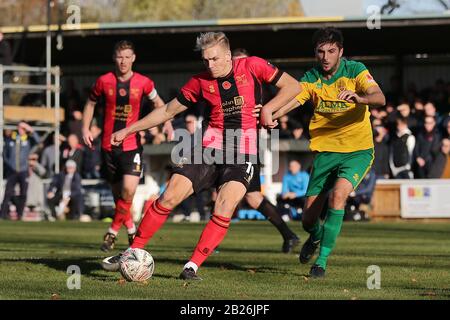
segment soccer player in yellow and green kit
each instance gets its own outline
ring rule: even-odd
[[[328,27],[314,32],[313,41],[316,57],[319,65],[306,72],[300,82],[303,91],[292,101],[278,110],[261,108],[261,121],[263,126],[270,128],[274,127],[278,118],[308,101],[314,104],[314,114],[310,122],[311,150],[316,153],[307,192],[307,198],[302,219],[303,227],[310,235],[300,251],[300,263],[306,263],[310,261],[316,250],[320,246],[319,255],[310,270],[310,277],[324,277],[327,264],[327,260],[334,247],[341,229],[347,197],[356,188],[370,168],[374,158],[373,139],[368,106],[385,106],[385,98],[380,88],[362,63],[343,58],[343,37],[341,32],[334,28]],[[320,214],[327,198],[329,207],[323,224],[320,223]]]

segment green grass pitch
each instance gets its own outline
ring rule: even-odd
[[[268,221],[239,221],[232,223],[229,232],[216,253],[210,256],[198,273],[204,280],[200,282],[187,283],[177,278],[183,265],[189,258],[203,228],[204,224],[174,223],[169,222],[159,231],[146,248],[155,258],[155,271],[153,277],[145,283],[131,283],[123,281],[119,273],[106,272],[101,269],[100,262],[106,255],[99,250],[102,237],[108,226],[104,223],[57,222],[49,223],[0,222],[0,299],[120,299],[161,299],[166,300],[189,299],[289,300],[308,299],[450,299],[450,223],[389,222],[379,223],[345,223],[335,250],[330,258],[326,278],[316,280],[306,277],[311,265],[300,265],[298,259],[298,248],[294,254],[281,254],[281,237]],[[69,290],[67,286],[67,268],[71,265],[78,265],[81,271],[81,289]],[[370,265],[377,265],[381,271],[381,289],[367,289],[367,282],[371,274],[366,271]],[[290,226],[299,234],[303,243],[307,236],[298,222],[290,222]],[[124,250],[127,246],[125,230],[119,234],[118,250]]]

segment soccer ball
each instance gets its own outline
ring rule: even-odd
[[[146,251],[142,249],[136,248],[135,249],[129,248],[122,255],[119,263],[120,271],[123,277],[128,281],[134,281],[139,282],[147,280],[152,276],[154,269],[154,261],[152,256]]]

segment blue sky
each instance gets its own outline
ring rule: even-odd
[[[301,0],[302,5],[306,15],[311,16],[365,16],[366,8],[370,5],[377,5],[381,7],[389,1],[385,0],[305,0]],[[401,7],[392,11],[392,15],[408,15],[421,14],[442,13],[446,8],[440,3],[443,2],[450,8],[450,0],[397,0]]]

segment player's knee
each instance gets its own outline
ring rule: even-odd
[[[329,203],[330,208],[337,209],[342,209],[345,205],[346,200],[348,195],[344,192],[341,190],[334,190],[331,194],[330,196]]]
[[[301,220],[302,218],[302,225],[304,230],[309,230],[314,224],[314,220],[311,216],[307,214],[307,211],[305,211],[302,215]]]
[[[124,189],[121,193],[121,198],[126,201],[128,202],[132,201],[134,196],[134,192],[133,191],[128,189]]]
[[[166,190],[161,197],[160,196],[159,202],[162,206],[166,208],[171,209],[175,208],[183,199],[181,199],[181,197],[175,193],[169,190]]]
[[[220,197],[216,200],[215,204],[214,213],[221,215],[228,214],[232,214],[236,208],[237,204],[236,202],[232,200]]]
[[[261,193],[257,192],[258,193],[250,193],[246,194],[246,200],[250,206],[254,209],[257,209],[263,200],[263,195],[262,197]]]

